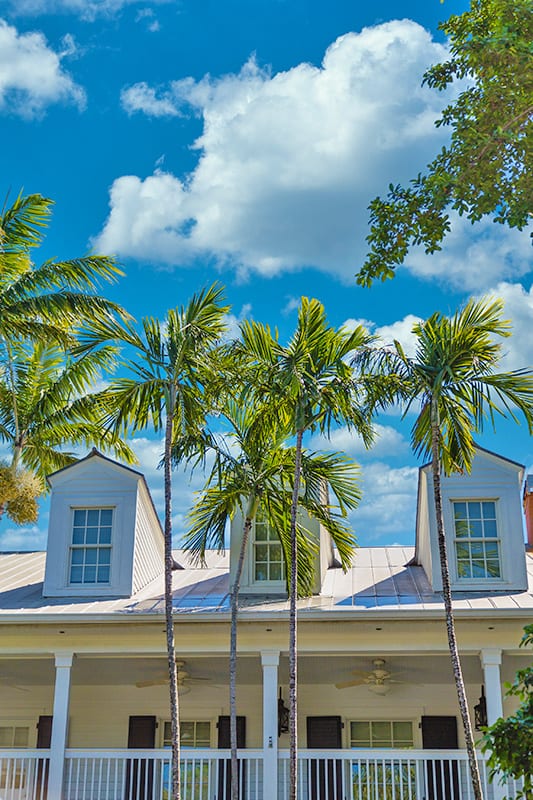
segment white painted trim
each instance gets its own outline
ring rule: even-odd
[[[55,683],[52,731],[50,753],[50,763],[48,787],[48,797],[53,798],[60,798],[62,793],[62,787],[68,723],[71,670],[74,654],[64,651],[55,653],[56,678]]]

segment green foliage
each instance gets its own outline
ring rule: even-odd
[[[405,404],[405,414],[415,404],[421,402],[421,409],[412,430],[411,441],[416,454],[430,458],[432,443],[432,403],[437,409],[440,460],[446,473],[469,471],[474,451],[474,433],[482,430],[487,419],[494,425],[496,416],[509,416],[516,420],[516,410],[521,412],[531,433],[533,426],[533,375],[528,369],[496,373],[501,355],[501,344],[494,339],[510,336],[509,323],[501,318],[504,303],[498,299],[482,299],[477,301],[471,300],[450,318],[438,312],[412,328],[418,342],[415,357],[408,357],[398,341],[393,347],[380,349],[369,348],[359,354],[357,361],[360,369],[392,375],[399,389],[399,396]]]
[[[517,672],[513,685],[508,686],[507,696],[516,697],[520,704],[516,712],[507,718],[501,718],[485,730],[482,745],[482,751],[489,754],[488,763],[492,776],[500,775],[502,782],[508,779],[523,780],[523,789],[512,796],[517,799],[531,800],[533,796],[533,665]],[[533,625],[527,625],[520,646],[533,645]]]
[[[446,107],[436,125],[451,127],[451,140],[427,167],[425,174],[420,174],[406,187],[391,184],[385,199],[376,197],[369,206],[371,230],[367,240],[371,249],[356,279],[359,284],[368,286],[377,278],[383,280],[393,277],[396,266],[403,263],[411,246],[422,245],[428,254],[437,251],[450,228],[449,211],[453,210],[475,222],[490,214],[495,221],[522,230],[531,218],[533,205],[533,6],[529,0],[471,0],[470,10],[443,23],[440,28],[450,39],[450,60],[430,68],[424,76],[424,83],[440,91],[461,79],[467,84],[456,100]]]

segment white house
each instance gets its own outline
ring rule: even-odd
[[[143,475],[95,452],[50,477],[51,509],[47,552],[0,554],[0,800],[159,800],[168,796],[169,733],[163,602],[163,536]],[[299,603],[299,788],[301,800],[466,800],[471,794],[444,624],[430,473],[425,466],[420,471],[415,547],[360,548],[347,574],[337,567],[328,539],[321,532],[316,595]],[[517,645],[533,611],[533,559],[523,541],[522,502],[523,467],[479,448],[472,473],[443,479],[445,515],[458,639],[471,715],[484,693],[488,723],[513,709],[501,688],[529,659]],[[234,521],[230,554],[210,553],[207,568],[191,567],[184,552],[177,552],[173,583],[182,727],[184,800],[228,800],[228,665],[230,576],[240,534],[239,520]],[[277,727],[288,692],[288,612],[279,544],[263,523],[257,523],[243,580],[239,633],[238,700],[242,800],[286,800],[288,783],[288,736]],[[489,783],[484,760],[479,756],[487,800],[501,798],[504,788]],[[525,499],[529,509],[531,484],[526,482]],[[517,786],[505,788],[512,798]],[[529,544],[533,546],[533,513]]]

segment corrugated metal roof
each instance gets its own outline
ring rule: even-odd
[[[408,547],[359,548],[352,568],[345,573],[340,569],[330,569],[327,573],[321,594],[299,601],[301,611],[354,612],[414,612],[437,611],[443,608],[441,595],[433,592],[422,567],[410,564],[415,549]],[[0,553],[0,618],[20,614],[21,618],[39,616],[115,615],[164,614],[162,575],[131,598],[43,598],[42,591],[46,553]],[[183,568],[173,572],[174,609],[177,613],[192,614],[229,611],[229,554],[207,553],[207,566],[201,567],[189,564],[184,551],[176,551],[174,556]],[[496,614],[524,610],[533,611],[533,552],[526,555],[530,587],[527,592],[454,592],[454,607],[458,610],[492,611]],[[287,599],[262,595],[241,595],[241,611],[277,615],[288,610]]]

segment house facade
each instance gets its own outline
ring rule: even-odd
[[[163,595],[163,536],[144,476],[95,452],[52,477],[48,552],[0,554],[0,800],[161,800],[169,795],[169,723]],[[444,623],[430,469],[420,469],[415,546],[360,548],[346,574],[338,567],[328,538],[318,529],[317,593],[299,603],[299,797],[304,800],[465,800],[472,796]],[[472,720],[485,714],[488,724],[514,709],[501,686],[529,661],[517,645],[533,611],[533,557],[524,543],[522,502],[529,510],[531,485],[518,464],[478,448],[471,475],[443,478],[444,508],[458,641]],[[173,585],[182,741],[183,800],[229,800],[229,700],[228,695],[229,591],[242,525],[235,519],[228,554],[209,553],[206,567],[191,566],[185,553],[176,551]],[[275,536],[260,519],[253,533],[243,577],[238,644],[238,730],[240,753],[240,796],[245,800],[284,800],[288,795],[288,743],[284,713],[288,700],[288,609],[280,548]],[[479,755],[486,800],[513,797],[519,786],[490,783],[484,759]]]

